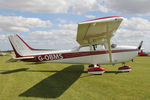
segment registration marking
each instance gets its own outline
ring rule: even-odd
[[[58,60],[63,59],[63,58],[62,54],[49,54],[45,55],[42,55],[38,56],[38,60],[41,61],[45,61]]]

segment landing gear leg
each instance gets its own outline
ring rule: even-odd
[[[102,75],[105,71],[105,69],[100,66],[102,65],[96,64],[92,64],[90,65],[89,66],[88,73],[93,74],[98,74]]]

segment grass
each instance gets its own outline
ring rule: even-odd
[[[47,63],[43,63],[21,62],[6,62],[10,58],[7,56],[3,57],[0,57],[0,100],[36,100],[73,100],[150,100],[150,57],[136,57],[134,63],[127,63],[127,65],[131,65],[134,69],[128,73],[116,73],[117,69],[121,66],[120,64],[113,66],[104,65],[103,67],[108,71],[102,75],[92,75],[87,73],[88,65],[79,65],[65,64]]]

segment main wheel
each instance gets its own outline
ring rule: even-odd
[[[122,66],[124,67],[120,67],[117,69],[121,72],[129,72],[133,69],[132,68],[131,66]]]

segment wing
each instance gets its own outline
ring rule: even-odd
[[[109,56],[111,64],[112,62],[111,48],[111,44],[110,40],[112,36],[113,38],[114,34],[120,25],[123,19],[122,17],[118,16],[109,16],[111,17],[107,17],[99,18],[83,22],[78,24],[77,41],[81,46],[84,45],[82,46],[87,45],[91,45],[89,46],[93,45],[98,44],[104,45],[106,43],[108,44]]]
[[[83,22],[78,24],[77,40],[77,42],[81,45],[89,45],[100,44],[104,44],[106,42],[107,38],[112,38],[110,37],[114,36],[114,34],[120,25],[123,19],[122,17],[118,16],[109,16],[111,17],[107,17],[99,18]]]

